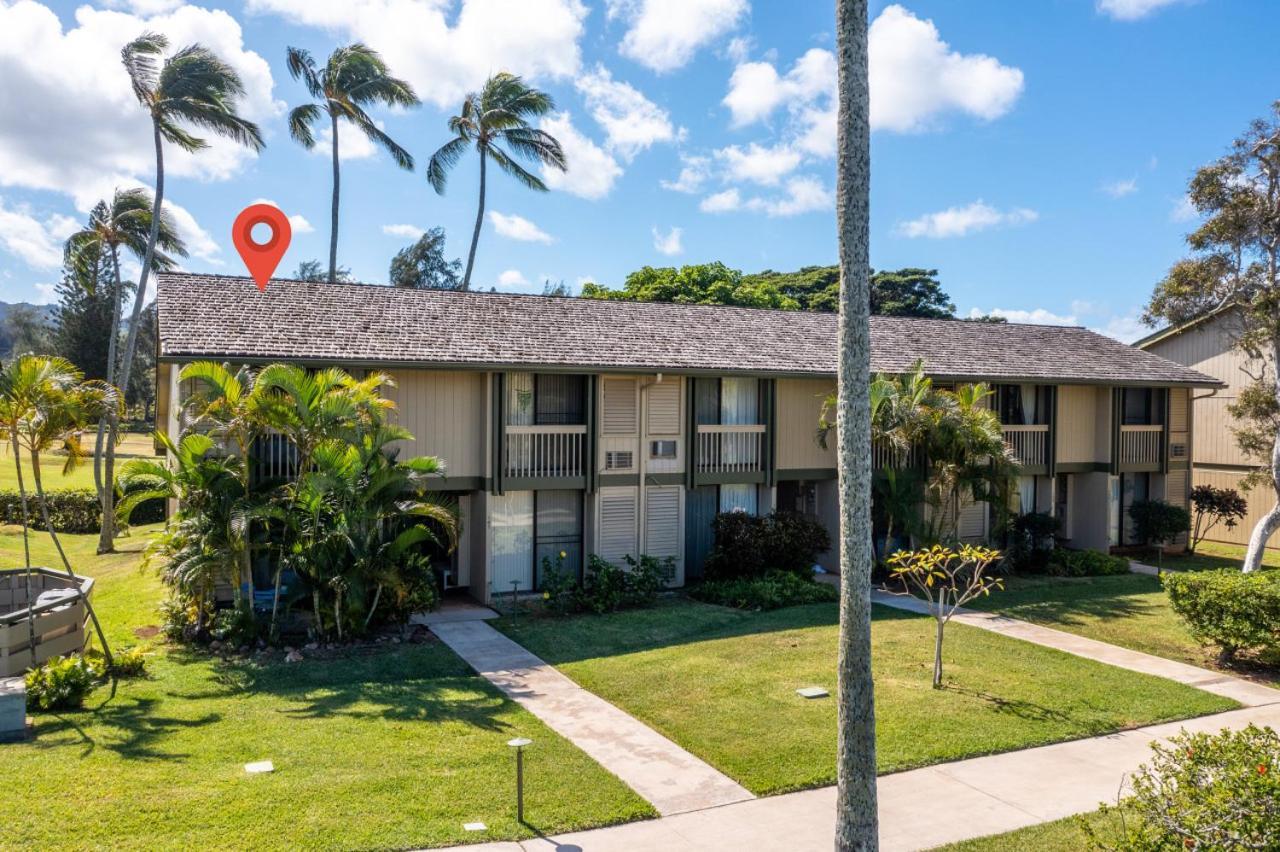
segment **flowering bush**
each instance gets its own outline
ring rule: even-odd
[[[77,654],[51,659],[27,673],[25,680],[28,705],[40,711],[76,710],[81,708],[86,698],[100,678],[101,673],[97,666],[82,655]]]

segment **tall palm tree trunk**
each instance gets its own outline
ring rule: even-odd
[[[840,636],[838,656],[838,718],[836,851],[878,849],[875,728],[871,660],[870,578],[873,561],[871,519],[870,333],[869,328],[869,110],[866,0],[836,0],[839,85],[837,212],[841,274],[839,327],[838,460],[840,503]]]
[[[156,161],[156,184],[149,233],[121,363],[119,385],[122,398],[126,397],[130,374],[136,351],[138,333],[159,234],[164,193],[164,172],[162,138],[159,125],[153,117],[153,132]],[[98,553],[114,552],[114,487],[113,472],[119,420],[114,408],[109,417],[109,439],[105,448],[105,476],[103,505],[104,509]]]
[[[471,277],[479,239],[482,227],[485,204],[486,184],[486,153],[483,147],[480,147],[480,174],[479,201],[475,225],[462,287],[463,290],[469,290]]]
[[[102,511],[99,552],[107,552],[102,549],[104,540],[109,551],[113,540],[115,530],[114,507],[114,487],[108,491],[103,482],[114,483],[114,451],[109,459],[104,459],[104,437],[114,416],[113,412],[104,417],[99,417],[96,436],[94,457],[95,479]],[[113,309],[106,370],[106,383],[114,384],[117,372],[117,349],[122,310],[122,283],[117,248],[113,246],[111,252],[113,271]],[[115,429],[110,432],[114,441]]]
[[[333,183],[331,211],[331,234],[330,243],[328,284],[336,284],[336,263],[339,217],[340,177],[339,152],[339,136],[337,116],[330,111],[332,127],[332,161]]]
[[[68,576],[71,580],[74,588],[83,602],[92,621],[99,639],[109,669],[113,666],[113,658],[102,627],[91,602],[82,592],[79,578],[75,573],[64,551],[49,514],[46,496],[43,490],[41,473],[39,467],[40,457],[33,448],[30,453],[30,459],[33,466],[33,479],[44,525],[53,542]]]
[[[21,450],[16,430],[11,435],[22,516],[23,541],[25,572],[25,587],[28,610],[28,622],[30,646],[34,656],[35,641],[34,614],[31,610],[34,604],[32,593],[32,570],[29,539],[30,516],[21,463]]]

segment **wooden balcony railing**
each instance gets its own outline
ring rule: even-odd
[[[763,471],[763,450],[766,428],[762,423],[741,425],[699,425],[697,429],[696,470],[702,473],[749,473]]]
[[[1120,433],[1120,451],[1119,460],[1121,464],[1159,464],[1161,460],[1164,427],[1160,425],[1122,425]]]
[[[921,462],[921,449],[917,446],[904,450],[881,440],[872,440],[872,462],[873,470],[906,469],[919,466]]]
[[[1030,425],[1002,425],[1004,441],[1012,450],[1019,464],[1025,466],[1043,466],[1048,464],[1049,448],[1048,434],[1049,426],[1045,424],[1034,424]]]
[[[506,429],[506,448],[505,475],[514,478],[565,478],[585,476],[586,425],[536,425],[522,426],[508,425]]]

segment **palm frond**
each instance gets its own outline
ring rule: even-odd
[[[125,45],[121,52],[122,61],[130,78],[131,86],[137,100],[149,108],[159,76],[158,58],[168,47],[168,39],[161,34],[145,31],[142,35]]]
[[[426,175],[429,183],[438,194],[444,193],[449,171],[457,164],[470,146],[470,142],[466,137],[459,136],[444,144],[432,155],[427,168]]]
[[[366,113],[358,107],[353,107],[352,121],[371,141],[380,146],[389,153],[398,166],[406,170],[414,170],[414,161],[410,153],[397,143],[388,135],[378,127]]]
[[[487,149],[489,154],[497,165],[505,172],[513,177],[528,188],[538,191],[545,192],[549,189],[542,180],[525,169],[508,154],[497,146],[491,144]]]
[[[293,109],[288,115],[288,126],[291,137],[309,150],[313,148],[316,142],[312,127],[315,122],[319,120],[321,113],[320,107],[315,104],[304,104]]]

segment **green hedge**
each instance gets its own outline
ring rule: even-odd
[[[795,574],[775,572],[761,577],[706,581],[690,587],[688,591],[689,596],[702,602],[746,610],[770,610],[796,605],[832,602],[839,600],[838,588],[810,579],[804,579]]]
[[[1055,576],[1077,577],[1119,575],[1129,573],[1129,561],[1122,557],[1109,555],[1098,551],[1084,550],[1073,550],[1058,548],[1053,551],[1049,559],[1048,572]]]
[[[101,525],[101,508],[95,493],[88,490],[58,490],[46,492],[51,522],[56,532],[71,534],[86,534],[98,532]],[[0,491],[0,524],[22,524],[21,496],[15,491]],[[166,508],[163,500],[151,500],[139,506],[132,519],[132,524],[139,525],[164,521]],[[45,529],[36,495],[28,493],[28,509],[33,529]],[[133,488],[150,487],[150,483],[136,483]]]
[[[1218,571],[1164,573],[1162,581],[1173,608],[1188,624],[1197,639],[1219,646],[1224,660],[1229,661],[1241,650],[1280,648],[1280,571],[1259,571],[1246,574],[1232,568]]]

